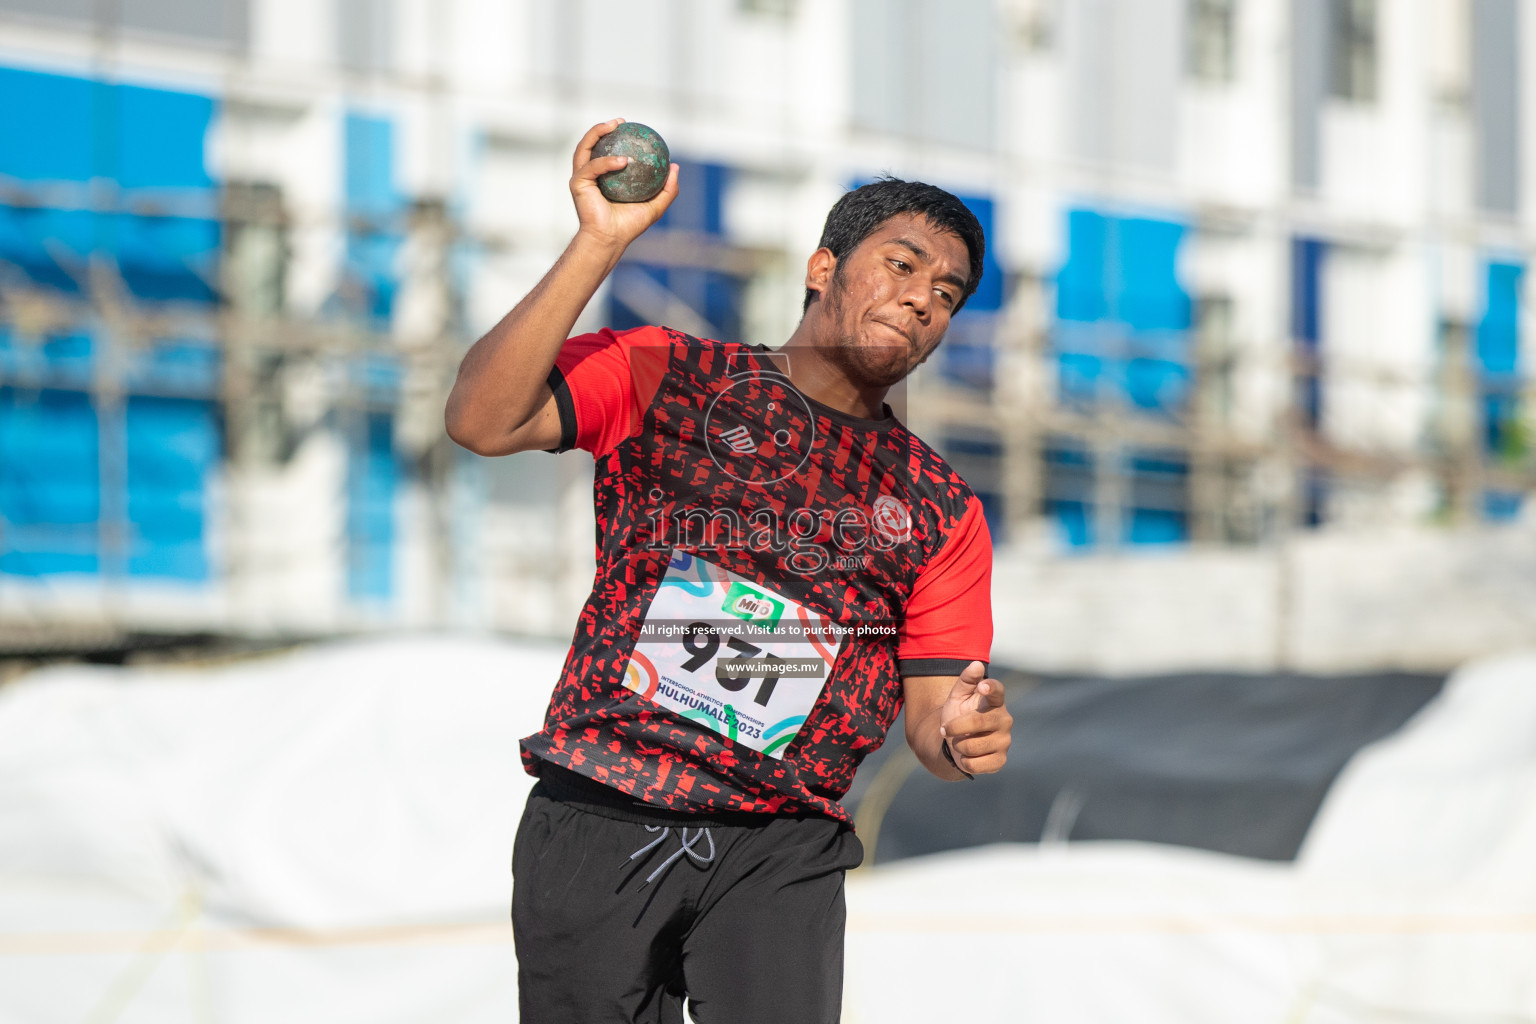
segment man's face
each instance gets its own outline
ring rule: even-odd
[[[821,348],[856,384],[885,388],[904,378],[941,342],[956,306],[961,300],[969,273],[968,249],[955,233],[936,227],[920,214],[904,214],[888,219],[837,263],[823,291],[827,327]]]

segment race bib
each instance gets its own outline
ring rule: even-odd
[[[842,641],[831,620],[776,592],[723,569],[695,555],[674,550],[666,574],[648,609],[625,673],[625,685],[647,699],[768,756],[778,758],[803,726],[829,675]]]

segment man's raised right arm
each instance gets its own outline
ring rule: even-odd
[[[462,360],[444,412],[447,435],[464,448],[486,457],[557,446],[562,436],[559,415],[547,379],[562,346],[583,310],[630,243],[660,217],[678,193],[678,168],[673,164],[663,191],[646,203],[610,203],[597,188],[596,177],[625,166],[626,157],[591,158],[595,141],[618,125],[622,118],[593,126],[576,147],[570,188],[581,227],[553,266],[515,307],[471,347]]]

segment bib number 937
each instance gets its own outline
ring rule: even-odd
[[[751,700],[766,708],[780,678],[774,664],[783,660],[772,654],[765,654],[761,648],[734,636],[722,637],[721,632],[707,622],[691,622],[682,642],[690,657],[682,662],[682,669],[696,673],[702,667],[713,662],[719,653],[723,639],[728,649],[743,658],[753,658],[762,662],[763,672],[739,676],[728,675],[724,667],[716,668],[715,681],[727,691],[738,692],[747,687],[754,677],[762,680]]]

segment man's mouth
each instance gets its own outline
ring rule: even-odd
[[[882,319],[876,318],[872,318],[874,322],[886,327],[900,336],[907,344],[909,348],[915,346],[915,340],[909,332],[898,325]]]

